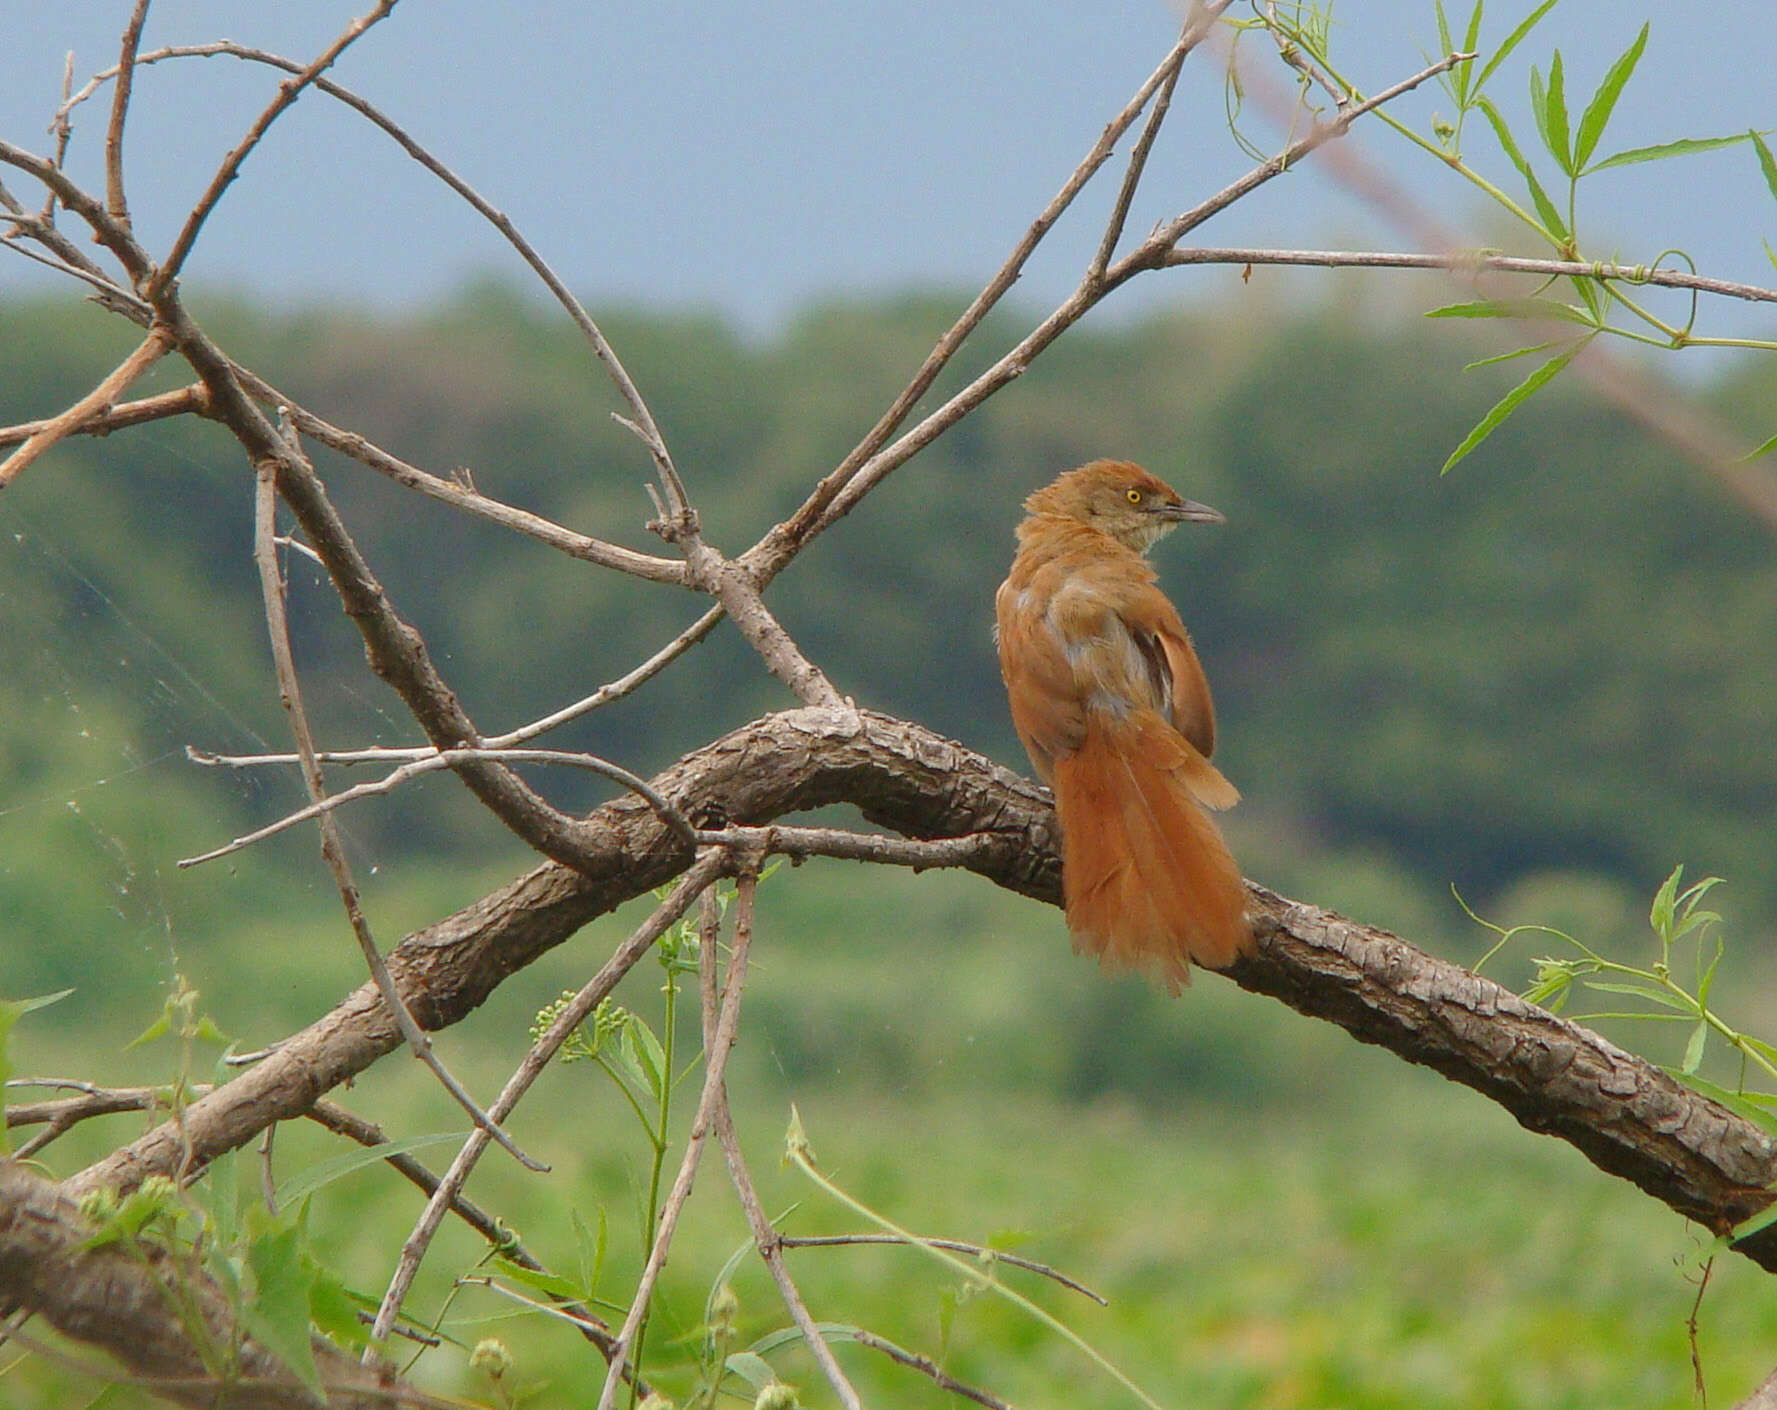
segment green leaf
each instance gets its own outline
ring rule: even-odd
[[[631,1059],[657,1101],[662,1099],[666,1091],[667,1080],[665,1055],[660,1043],[650,1026],[638,1016],[633,1016],[631,1022],[626,1025],[623,1034],[623,1047],[627,1056]]]
[[[275,1194],[280,1207],[294,1206],[326,1185],[363,1168],[381,1163],[389,1157],[444,1143],[462,1143],[469,1135],[467,1131],[416,1136],[349,1152],[305,1169],[279,1186]]]
[[[1462,45],[1463,52],[1477,52],[1479,33],[1483,15],[1484,0],[1475,0]]]
[[[1496,404],[1468,434],[1452,453],[1441,468],[1440,474],[1446,474],[1477,447],[1522,404],[1560,373],[1589,342],[1593,335],[1589,335],[1574,342],[1566,351],[1550,358]]]
[[[752,1351],[739,1351],[730,1354],[724,1363],[727,1370],[741,1377],[757,1392],[761,1392],[778,1379],[770,1364]]]
[[[1699,1019],[1693,1029],[1685,1049],[1681,1065],[1681,1072],[1687,1076],[1695,1073],[1699,1068],[1705,1049],[1709,1028],[1707,1021]]]
[[[1606,74],[1582,116],[1574,143],[1573,162],[1575,170],[1583,170],[1604,131],[1618,98],[1640,59],[1649,35],[1649,23],[1644,23],[1636,39]]]
[[[363,1347],[369,1343],[369,1328],[359,1316],[360,1310],[375,1310],[375,1302],[354,1292],[326,1269],[314,1268],[309,1298],[310,1318],[315,1327],[335,1342],[348,1347]]]
[[[1502,43],[1483,67],[1473,86],[1477,92],[1492,74],[1515,49],[1534,27],[1554,6],[1559,0],[1544,0]]]
[[[1446,55],[1455,52],[1452,35],[1442,0],[1435,0],[1435,15],[1439,33],[1440,55]]]
[[[1596,327],[1596,322],[1583,311],[1554,300],[1525,298],[1519,299],[1485,300],[1450,305],[1429,311],[1425,317],[1500,318],[1542,319],[1573,323],[1588,327]]]
[[[1477,100],[1477,105],[1488,119],[1503,150],[1523,178],[1539,215],[1551,239],[1559,243],[1569,238],[1565,220],[1544,189],[1528,162],[1523,156],[1503,118],[1491,102],[1485,98]]]
[[[1678,1010],[1687,1016],[1695,1012],[1694,1006],[1648,982],[1617,982],[1588,979],[1584,981],[1589,989],[1617,994],[1632,995],[1669,1008]]]
[[[1662,937],[1669,936],[1673,925],[1678,887],[1684,869],[1681,863],[1666,879],[1657,892],[1650,908],[1650,923],[1656,934]]]
[[[595,1296],[601,1278],[608,1245],[608,1223],[604,1205],[599,1205],[596,1231],[589,1229],[576,1207],[569,1212],[579,1258],[582,1283],[589,1297]]]
[[[1542,91],[1540,100],[1542,115],[1539,125],[1547,147],[1564,173],[1570,177],[1575,174],[1575,164],[1570,139],[1568,114],[1565,100],[1563,63],[1560,51],[1555,50],[1552,57],[1547,87]],[[1539,85],[1537,73],[1533,66],[1531,73],[1533,102],[1537,99]]]
[[[1767,186],[1774,198],[1777,198],[1777,160],[1761,135],[1756,131],[1749,131],[1747,137],[1753,143]]]
[[[1728,147],[1747,141],[1752,134],[1748,132],[1722,137],[1697,139],[1687,138],[1657,145],[1632,149],[1618,153],[1593,165],[1590,170],[1597,171],[1609,168],[1699,153]]]
[[[504,1258],[495,1258],[495,1265],[501,1276],[552,1298],[583,1302],[591,1300],[589,1291],[572,1279],[543,1270],[531,1269]]]
[[[797,1326],[788,1326],[762,1336],[752,1344],[751,1352],[762,1356],[789,1346],[804,1342],[805,1338]],[[861,1329],[854,1325],[817,1321],[814,1326],[828,1343],[850,1343],[859,1340]]]
[[[250,1242],[246,1257],[255,1277],[256,1297],[244,1316],[254,1338],[274,1354],[317,1396],[323,1393],[310,1333],[310,1291],[314,1276],[302,1255],[297,1228],[292,1225],[272,1228]]]

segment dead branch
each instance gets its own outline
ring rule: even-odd
[[[103,404],[64,434],[103,436],[115,430],[187,414],[204,415],[207,402],[200,383],[173,391],[117,405]],[[54,427],[64,417],[56,417],[0,428],[0,447],[18,445]]]
[[[547,1168],[529,1156],[487,1115],[446,1067],[400,997],[363,912],[361,897],[331,811],[321,810],[316,815],[323,859],[333,876],[349,924],[384,1005],[394,1016],[410,1051],[425,1064],[445,1090],[477,1125],[526,1167],[536,1171]],[[255,500],[255,559],[261,583],[263,605],[279,692],[297,746],[305,789],[317,805],[325,800],[325,786],[301,690],[289,633],[284,579],[276,554],[276,462],[265,462],[260,469]],[[285,434],[286,454],[291,461],[304,463],[293,433]]]

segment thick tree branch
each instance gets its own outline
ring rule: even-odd
[[[1716,1232],[1724,1232],[1770,1203],[1777,1174],[1777,1143],[1755,1127],[1591,1031],[1524,1001],[1493,982],[1423,953],[1399,938],[1253,886],[1251,907],[1261,949],[1229,973],[1242,988],[1276,998],[1473,1088],[1506,1107],[1526,1127],[1566,1139],[1597,1164]],[[691,817],[718,812],[735,825],[762,825],[788,812],[846,801],[873,821],[914,839],[981,835],[964,865],[998,885],[1056,904],[1060,896],[1053,814],[1044,791],[977,754],[914,724],[867,712],[808,707],[759,720],[688,756],[652,783]],[[508,977],[599,914],[680,874],[691,855],[645,803],[625,797],[600,808],[584,824],[589,852],[600,860],[579,873],[548,864],[407,940],[390,953],[390,968],[419,1021],[438,1028],[464,1018]],[[370,985],[277,1049],[264,1063],[185,1108],[180,1128],[165,1125],[76,1176],[73,1188],[135,1184],[150,1173],[175,1171],[187,1148],[197,1166],[248,1141],[270,1121],[299,1115],[312,1101],[395,1048],[400,1038]],[[1777,1271],[1776,1226],[1737,1246],[1762,1266]]]
[[[62,1333],[107,1352],[156,1395],[199,1410],[314,1410],[317,1400],[277,1358],[247,1337],[230,1312],[231,1297],[196,1265],[149,1244],[86,1246],[95,1231],[72,1198],[54,1183],[14,1160],[0,1160],[0,1299],[30,1311]],[[443,1403],[363,1367],[330,1345],[317,1340],[314,1353],[332,1410],[387,1410],[391,1407],[439,1406]],[[235,1348],[236,1375],[230,1381],[217,1381],[199,1353],[181,1311],[202,1318],[214,1346]],[[176,1300],[168,1292],[176,1285],[184,1294]]]

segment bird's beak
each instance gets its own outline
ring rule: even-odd
[[[1205,504],[1188,500],[1183,500],[1175,505],[1166,505],[1161,509],[1164,517],[1172,521],[1218,524],[1226,522],[1226,516],[1219,511]]]

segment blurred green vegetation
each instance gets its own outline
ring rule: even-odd
[[[1646,948],[1646,900],[1675,863],[1729,877],[1730,965],[1715,996],[1733,1019],[1768,1036],[1777,790],[1777,565],[1769,537],[1667,450],[1558,383],[1441,481],[1441,460],[1514,375],[1458,372],[1486,335],[1279,299],[1258,283],[1215,305],[1077,331],[985,409],[906,466],[771,588],[771,599],[812,655],[862,704],[912,716],[1022,768],[1001,700],[987,623],[1023,495],[1061,469],[1103,453],[1133,458],[1230,515],[1227,527],[1174,537],[1157,554],[1218,690],[1226,769],[1247,795],[1228,830],[1249,875],[1472,962],[1491,938],[1463,918],[1449,887],[1494,920],[1551,922],[1605,949]],[[1004,1242],[1101,1287],[1111,1311],[1029,1287],[1168,1403],[1246,1406],[1672,1406],[1688,1398],[1692,1234],[1672,1215],[1451,1086],[1211,979],[1175,1003],[1074,959],[1055,913],[962,876],[887,876],[812,864],[768,884],[734,1085],[768,1206],[804,1233],[850,1226],[775,1159],[790,1100],[800,1103],[825,1169],[896,1220],[934,1234]],[[306,1021],[363,978],[308,832],[190,871],[173,865],[295,805],[287,772],[198,768],[183,752],[286,749],[251,568],[251,471],[215,427],[166,423],[59,446],[0,501],[0,994],[78,990],[14,1036],[18,1069],[129,1083],[167,1075],[165,1054],[122,1053],[176,972],[190,975],[221,1027],[251,1047]],[[466,466],[483,492],[646,550],[646,466],[585,347],[552,315],[494,283],[410,318],[323,307],[273,314],[199,295],[200,315],[233,354],[313,410],[440,474]],[[667,432],[713,542],[741,550],[851,446],[949,320],[955,301],[933,294],[817,307],[771,338],[746,338],[714,317],[611,310],[601,317]],[[506,729],[592,691],[694,618],[698,601],[571,563],[323,456],[319,462],[374,565],[484,729]],[[817,1314],[882,1331],[947,1363],[1023,1406],[1118,1402],[1075,1354],[900,1252],[862,1249],[794,1254]],[[518,1133],[557,1167],[541,1181],[490,1158],[477,1190],[552,1262],[574,1259],[567,1210],[612,1224],[611,1291],[635,1273],[638,1149],[615,1097],[578,1067],[548,1076]],[[345,814],[373,925],[386,943],[473,899],[531,862],[447,779]],[[725,630],[640,695],[552,738],[645,771],[787,699]],[[0,306],[0,423],[53,413],[117,361],[129,340],[94,309],[51,302]],[[329,746],[415,742],[313,568],[290,561],[308,703]],[[482,1091],[502,1080],[538,1007],[584,976],[631,917],[616,916],[542,960],[443,1045]],[[371,1171],[316,1200],[314,1236],[348,1279],[377,1292],[417,1206],[407,1190]],[[672,1394],[712,1276],[745,1233],[709,1167],[668,1277],[655,1347]],[[1731,1401],[1769,1368],[1777,1301],[1756,1268],[1719,1266],[1702,1317],[1711,1392]],[[390,1063],[341,1096],[402,1134],[460,1125],[412,1064]],[[558,1327],[501,1322],[543,1404],[580,1404],[590,1369],[583,1347]],[[1750,362],[1703,390],[1724,416],[1755,430],[1777,396],[1777,372]],[[79,1380],[41,1363],[0,1380],[20,1410],[82,1402]],[[917,1380],[854,1348],[844,1358],[884,1404],[943,1404]],[[779,1325],[765,1278],[749,1263],[738,1277],[746,1337]],[[415,1305],[432,1308],[477,1250],[453,1232]],[[59,1169],[129,1135],[122,1117],[51,1148]],[[279,1136],[284,1170],[337,1148],[316,1132]],[[596,783],[545,774],[537,782],[576,808],[606,797]],[[984,329],[976,366],[1019,330],[1008,313]],[[622,997],[646,1011],[659,975],[643,967]],[[445,1352],[443,1384],[487,1394]],[[1499,978],[1524,982],[1528,949],[1503,957]],[[495,1318],[506,1306],[477,1293],[457,1310]],[[813,1389],[812,1368],[791,1353],[783,1374]],[[1671,1060],[1640,1031],[1612,1035]]]

